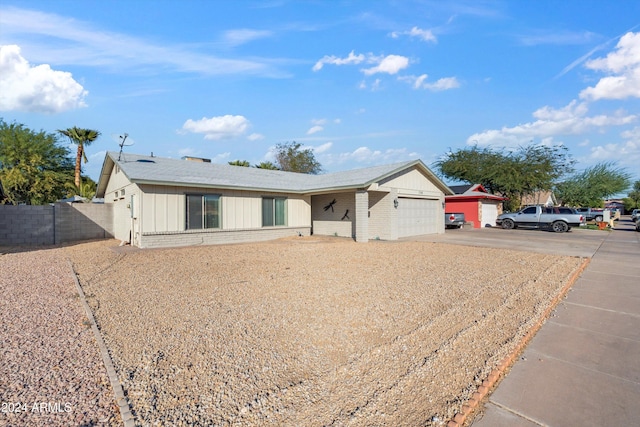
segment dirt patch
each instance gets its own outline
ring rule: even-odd
[[[580,258],[419,242],[374,242],[359,244],[347,239],[306,237],[265,243],[135,251],[121,254],[113,250],[116,241],[89,243],[66,248],[106,341],[138,424],[283,425],[442,425],[457,412],[481,382],[515,346],[582,262]]]

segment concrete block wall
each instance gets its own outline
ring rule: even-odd
[[[299,235],[306,236],[310,236],[310,227],[269,227],[261,229],[231,230],[214,230],[179,232],[153,233],[144,233],[141,237],[140,247],[145,248],[155,248],[222,244],[252,242],[273,240],[286,237],[294,237]]]
[[[54,214],[53,207],[48,205],[39,206],[21,205],[17,206],[9,205],[0,205],[0,245],[51,245],[55,244],[54,237]]]
[[[15,206],[9,205],[0,205],[0,245],[6,246],[21,245],[53,245],[68,242],[112,237],[113,230],[112,209],[111,205],[93,204],[74,204],[61,203],[53,205],[44,205],[40,206],[24,205]]]
[[[55,213],[55,244],[84,240],[110,238],[113,238],[113,208],[112,204],[81,204],[59,203],[54,205]]]

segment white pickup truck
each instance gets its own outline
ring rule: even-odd
[[[529,206],[518,212],[512,213],[506,213],[498,216],[496,223],[506,229],[511,229],[519,227],[525,227],[545,229],[549,229],[555,232],[567,232],[573,227],[586,226],[586,220],[584,216],[578,213],[572,208],[562,207]]]

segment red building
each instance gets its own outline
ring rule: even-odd
[[[472,223],[474,228],[480,228],[486,226],[495,226],[497,216],[502,213],[502,202],[508,198],[489,194],[481,184],[470,185],[448,186],[456,194],[445,197],[445,213],[464,213],[466,223]]]

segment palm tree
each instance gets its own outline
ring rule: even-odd
[[[70,142],[77,145],[77,150],[75,166],[75,177],[74,184],[80,191],[81,185],[80,179],[81,173],[81,162],[83,158],[86,164],[88,161],[85,151],[85,147],[88,146],[100,136],[100,132],[95,130],[78,128],[74,126],[73,128],[69,128],[65,130],[58,130],[59,133],[69,138]]]
[[[269,161],[263,161],[260,163],[255,165],[256,168],[271,170],[279,170],[279,168],[273,163]]]
[[[228,164],[234,166],[250,167],[250,163],[248,161],[244,160],[235,160],[233,161],[229,161]]]

